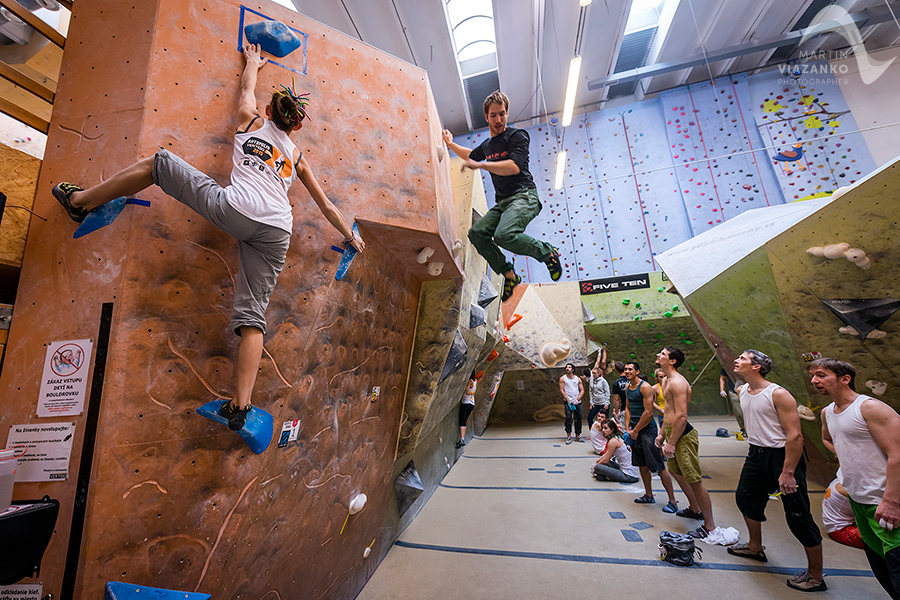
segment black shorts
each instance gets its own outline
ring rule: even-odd
[[[778,480],[783,468],[785,453],[784,448],[770,448],[750,445],[748,455],[745,460],[735,494],[736,503],[743,516],[751,520],[762,522],[767,521],[764,512],[769,499],[769,495],[779,490]],[[782,494],[780,498],[789,528],[796,539],[805,547],[810,548],[821,544],[822,536],[811,514],[805,475],[805,461],[801,456],[794,473],[797,489],[794,494]]]
[[[467,423],[469,416],[473,410],[475,406],[474,404],[461,403],[459,411],[459,427],[465,427]]]
[[[661,472],[667,468],[660,449],[654,444],[658,433],[655,423],[652,422],[640,431],[632,449],[632,462],[635,467],[647,467],[652,471]]]

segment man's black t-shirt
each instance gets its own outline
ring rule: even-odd
[[[530,138],[525,130],[508,127],[504,132],[485,141],[471,152],[470,159],[478,162],[485,161],[492,162],[510,159],[519,167],[520,171],[517,175],[502,176],[490,173],[495,190],[496,202],[509,197],[523,190],[536,187],[529,171],[529,148]]]
[[[629,383],[628,379],[622,374],[620,377],[616,379],[611,387],[611,391],[619,396],[620,400],[619,406],[621,411],[624,413],[626,402],[626,388],[628,387]]]

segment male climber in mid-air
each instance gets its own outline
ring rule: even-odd
[[[241,78],[237,118],[238,130],[234,137],[231,185],[223,188],[211,178],[164,149],[134,164],[94,187],[83,189],[74,184],[62,182],[53,187],[53,194],[75,222],[82,222],[91,210],[122,196],[131,196],[154,184],[202,216],[225,233],[238,240],[239,272],[234,294],[231,328],[241,337],[236,370],[236,388],[234,398],[223,405],[220,414],[229,421],[229,429],[241,431],[251,407],[251,397],[260,363],[266,326],[265,313],[271,292],[283,267],[293,227],[288,191],[295,179],[301,181],[325,217],[357,251],[363,251],[365,244],[359,235],[353,231],[341,213],[325,195],[307,161],[289,138],[290,133],[300,130],[307,115],[308,99],[285,86],[274,93],[262,116],[257,106],[255,93],[258,71],[266,62],[256,44],[244,47],[245,66]]]
[[[546,264],[553,282],[559,280],[562,274],[559,251],[548,243],[535,239],[524,233],[527,226],[539,213],[542,208],[533,179],[528,169],[529,157],[529,136],[525,130],[507,127],[509,98],[498,90],[487,96],[483,106],[485,118],[489,125],[491,137],[475,149],[468,149],[454,143],[449,129],[443,131],[444,142],[463,160],[463,169],[484,169],[490,173],[495,190],[495,205],[469,230],[468,237],[493,270],[505,278],[501,299],[505,301],[511,296],[516,285],[522,280],[499,248],[504,248],[515,254],[530,256]]]

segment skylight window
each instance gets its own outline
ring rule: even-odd
[[[447,0],[447,14],[457,53],[457,61],[461,63],[467,61],[496,53],[496,47],[492,7],[491,3],[483,0]]]
[[[657,26],[666,0],[633,0],[632,7],[625,28],[625,34],[644,29]]]

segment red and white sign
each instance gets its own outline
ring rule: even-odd
[[[89,367],[93,344],[90,340],[55,341],[48,344],[41,382],[37,413],[37,417],[53,417],[78,415],[83,411]]]

